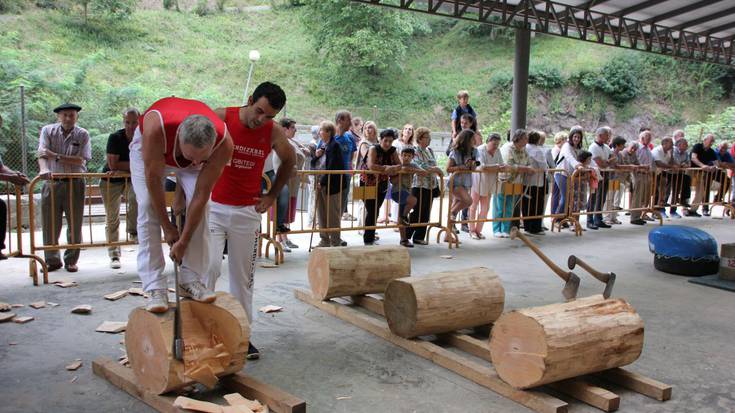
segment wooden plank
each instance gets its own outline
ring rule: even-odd
[[[665,401],[671,399],[672,390],[672,386],[621,368],[614,368],[595,374],[598,376],[610,382],[660,401]]]
[[[104,357],[100,357],[93,362],[93,371],[95,375],[105,379],[115,386],[148,405],[157,411],[163,413],[180,413],[179,409],[173,406],[174,397],[157,395],[153,393],[143,390],[137,387],[135,376],[131,368],[124,367],[109,358]]]
[[[575,378],[548,384],[546,386],[562,393],[568,395],[606,412],[614,411],[618,409],[620,404],[620,397],[616,394],[605,389],[591,384],[578,378]]]
[[[537,412],[551,412],[560,413],[567,412],[568,404],[563,401],[549,395],[533,390],[528,391],[516,390],[500,379],[491,365],[482,365],[429,342],[418,340],[410,340],[402,338],[391,333],[385,321],[363,313],[351,307],[330,302],[320,301],[312,297],[311,292],[301,289],[295,289],[295,298],[314,306],[336,317],[348,322],[411,352],[425,358],[497,393]]]
[[[484,360],[492,362],[489,347],[489,339],[481,340],[465,334],[450,333],[438,335],[439,339],[450,345]]]
[[[221,378],[221,383],[226,390],[236,392],[241,394],[245,397],[251,399],[255,399],[265,404],[272,410],[277,413],[306,413],[306,403],[302,400],[280,389],[260,381],[252,377],[237,373]]]
[[[385,316],[383,305],[383,301],[374,297],[362,295],[360,296],[351,296],[351,299],[354,304],[362,307],[378,315]]]

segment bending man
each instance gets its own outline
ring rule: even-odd
[[[208,264],[207,204],[214,184],[231,157],[233,148],[231,139],[224,124],[208,106],[200,101],[171,97],[156,101],[143,115],[141,124],[136,131],[130,149],[131,176],[138,203],[138,239],[139,243],[137,266],[145,291],[151,293],[151,299],[146,308],[152,312],[164,312],[168,310],[167,278],[163,273],[165,266],[161,243],[161,227],[166,241],[171,246],[170,257],[180,264],[179,294],[203,302],[213,302],[216,297],[212,291],[207,289],[200,279]],[[182,186],[186,199],[186,222],[181,232],[167,217],[164,193],[165,176],[175,172],[178,184]]]

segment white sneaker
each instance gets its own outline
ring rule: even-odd
[[[210,303],[216,301],[216,294],[207,288],[204,284],[199,281],[195,281],[179,285],[179,294],[183,297],[187,297],[199,302]]]
[[[494,238],[503,238],[502,233],[500,232],[494,232],[493,235]]]
[[[120,259],[118,258],[111,258],[110,265],[111,268],[114,269],[120,269],[121,267]]]
[[[510,236],[510,234],[508,233],[503,232],[502,234],[501,232],[501,238],[509,238]]]
[[[167,289],[156,289],[151,291],[150,292],[151,296],[147,305],[146,306],[146,310],[152,313],[164,313],[169,310],[168,293]]]

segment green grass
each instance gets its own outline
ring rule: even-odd
[[[7,119],[17,111],[17,95],[6,92],[21,83],[30,85],[28,92],[32,120],[40,124],[52,120],[51,105],[62,99],[72,99],[85,107],[79,123],[89,129],[95,141],[95,157],[102,154],[107,133],[117,127],[119,110],[131,104],[143,109],[158,98],[171,95],[200,99],[215,107],[240,104],[249,66],[248,52],[258,48],[262,57],[255,67],[252,85],[269,79],[283,86],[288,96],[287,114],[303,124],[331,118],[336,110],[346,108],[365,118],[377,118],[379,127],[398,126],[408,122],[438,130],[449,130],[448,115],[456,103],[454,96],[459,89],[468,89],[483,124],[501,131],[508,120],[510,90],[490,91],[489,79],[495,72],[513,72],[514,42],[504,39],[493,40],[468,36],[460,24],[454,25],[430,19],[434,32],[416,39],[403,62],[396,62],[393,69],[381,75],[345,79],[326,65],[321,54],[315,51],[299,18],[299,8],[277,7],[272,10],[253,12],[215,13],[201,18],[193,13],[139,9],[128,23],[118,27],[84,26],[80,17],[47,10],[30,10],[20,16],[0,16],[0,65],[13,64],[22,72],[20,76],[0,72],[6,83],[0,113]],[[619,110],[625,121],[650,108],[657,121],[667,126],[678,121],[698,121],[729,103],[693,87],[695,80],[662,77],[646,85],[648,95],[622,108],[614,108],[601,96],[569,87],[547,92],[531,88],[529,107],[532,115],[575,109],[578,116],[593,118],[606,110]],[[541,34],[533,39],[531,63],[556,66],[566,78],[582,69],[595,71],[620,54],[633,52]],[[235,0],[228,7],[271,4],[268,0]],[[679,102],[677,94],[682,83],[691,91],[685,102]],[[547,95],[548,107],[538,105],[534,99],[540,94]],[[37,130],[28,130],[30,136],[37,136]]]

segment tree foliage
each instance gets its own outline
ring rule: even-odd
[[[308,31],[313,38],[316,49],[321,52],[328,63],[339,66],[341,70],[352,68],[363,70],[371,74],[383,73],[392,67],[399,66],[409,47],[412,36],[431,31],[425,20],[410,14],[355,3],[345,0],[305,0],[303,20]]]

